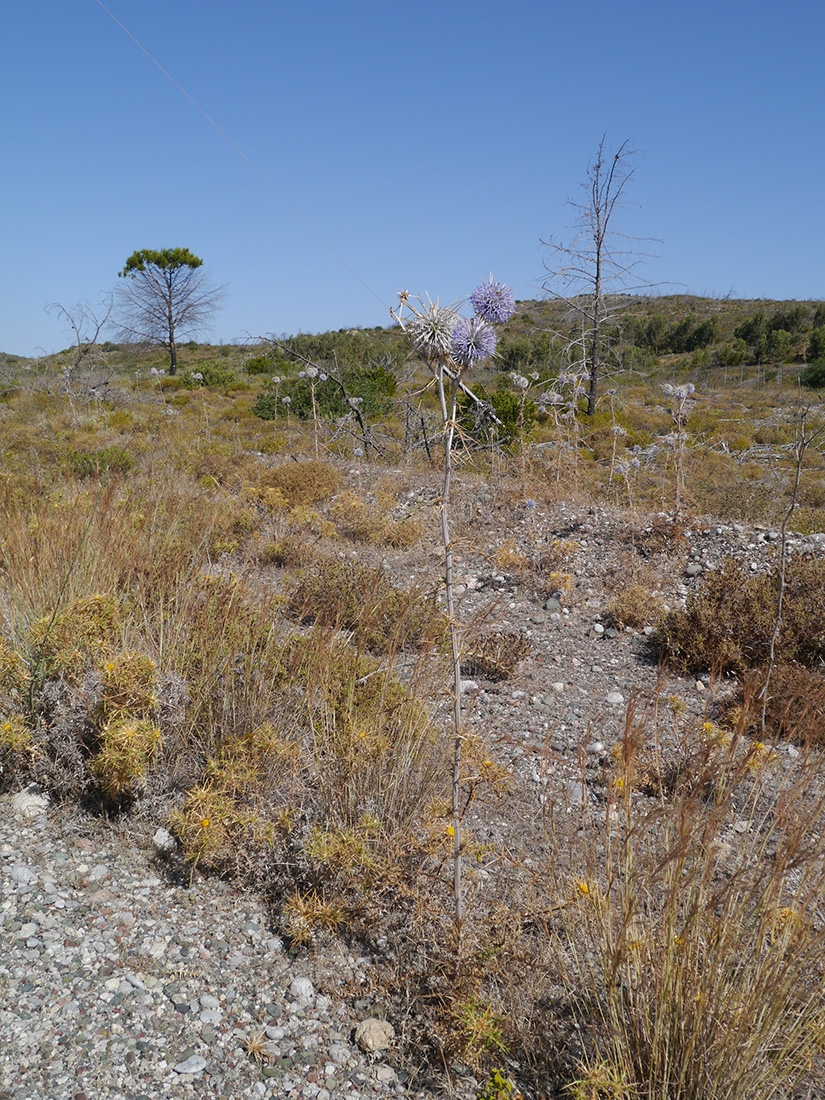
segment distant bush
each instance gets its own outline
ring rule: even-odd
[[[459,395],[459,422],[464,433],[479,441],[488,442],[494,438],[499,444],[506,444],[519,437],[522,430],[525,436],[533,429],[538,411],[536,403],[528,399],[524,403],[522,424],[522,401],[520,396],[512,391],[500,388],[490,393],[483,385],[479,384],[471,388],[482,403],[475,402],[464,394]],[[491,409],[500,423],[497,424],[490,414]]]
[[[812,389],[818,389],[825,386],[825,357],[811,363],[802,370],[799,375],[801,384],[807,388]]]
[[[251,375],[257,375],[271,373],[274,367],[273,361],[268,356],[258,356],[248,361],[245,365],[246,372]]]
[[[396,391],[397,383],[395,376],[386,366],[379,364],[341,371],[341,378],[348,397],[359,401],[361,410],[365,416],[374,416],[386,412]],[[302,420],[311,419],[313,415],[312,386],[308,378],[287,378],[273,390],[260,395],[252,406],[252,412],[261,419],[272,420],[290,415]],[[332,419],[349,415],[351,409],[340,387],[330,379],[323,381],[319,378],[315,383],[315,405],[320,416],[325,419]]]
[[[239,381],[235,371],[228,367],[207,363],[199,365],[197,371],[190,371],[183,374],[180,380],[182,386],[189,389],[202,385],[227,389]],[[200,374],[202,378],[196,378],[195,374]]]

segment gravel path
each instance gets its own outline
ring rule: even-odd
[[[393,1050],[366,1055],[353,1040],[355,1026],[374,1013],[366,1000],[351,1008],[336,996],[329,969],[345,980],[358,976],[368,962],[345,955],[325,962],[326,972],[320,983],[331,995],[316,993],[312,959],[291,957],[268,931],[261,906],[225,883],[195,879],[190,886],[172,885],[152,855],[125,843],[103,824],[48,810],[44,798],[6,795],[0,807],[0,1100],[156,1100],[161,1097],[339,1098],[425,1096],[404,1087],[404,1076],[384,1060]],[[266,1049],[260,1064],[251,1057],[246,1046],[255,1036]]]

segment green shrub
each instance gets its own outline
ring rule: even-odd
[[[245,368],[246,372],[251,375],[258,375],[272,373],[274,365],[273,362],[268,356],[259,356],[247,361]]]
[[[465,434],[479,441],[489,442],[494,439],[501,444],[506,444],[518,439],[522,431],[525,436],[529,435],[536,421],[537,409],[536,403],[528,399],[524,401],[522,413],[522,398],[516,393],[500,387],[491,393],[480,383],[471,389],[481,401],[481,405],[463,394],[459,395],[459,424]],[[496,424],[489,412],[491,407],[500,424]]]
[[[810,389],[818,389],[825,386],[825,358],[812,362],[801,371],[799,377],[803,386]]]
[[[105,473],[127,473],[135,467],[135,459],[127,452],[116,445],[111,445],[95,451],[72,451],[69,456],[69,462],[72,472],[79,478],[85,478],[98,477]]]

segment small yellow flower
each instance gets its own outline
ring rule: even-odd
[[[208,817],[204,817],[199,823],[201,828],[205,829],[209,827],[211,823],[210,819]]]
[[[589,886],[587,882],[583,880],[576,880],[576,888],[581,894],[585,896],[589,896],[590,892]]]
[[[453,837],[455,836],[455,829],[453,825],[452,824],[447,827],[447,835]]]

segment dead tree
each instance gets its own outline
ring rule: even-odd
[[[630,162],[634,155],[626,140],[615,153],[609,153],[603,136],[595,159],[588,167],[586,181],[581,185],[587,193],[587,201],[569,203],[577,213],[573,224],[574,236],[567,244],[552,238],[540,242],[553,252],[545,261],[546,277],[542,286],[551,297],[567,305],[576,322],[577,336],[569,342],[568,352],[579,347],[578,363],[587,379],[587,414],[593,415],[596,405],[598,384],[608,359],[608,328],[617,315],[616,296],[652,288],[650,283],[637,283],[635,269],[645,255],[622,247],[621,243],[631,239],[618,232],[613,224],[616,211],[621,207],[624,193],[634,174]]]

